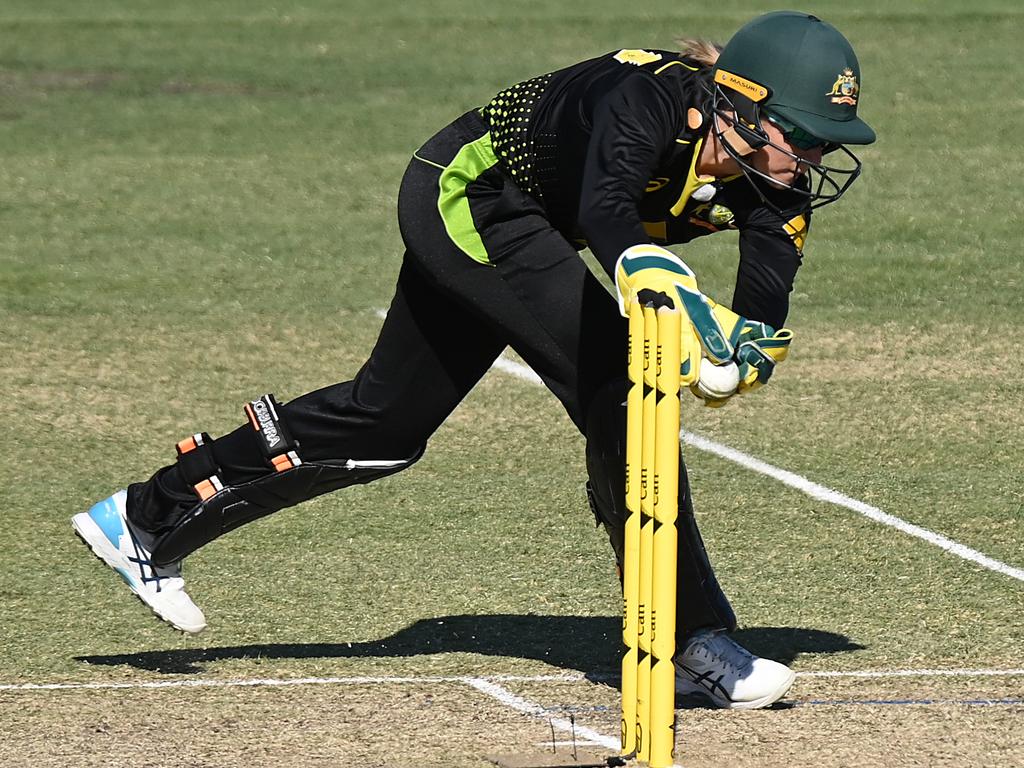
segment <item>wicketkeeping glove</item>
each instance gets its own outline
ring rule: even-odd
[[[718,366],[733,360],[740,368],[739,392],[749,391],[763,385],[771,376],[775,364],[785,358],[793,333],[787,329],[777,331],[767,324],[746,319],[701,293],[692,270],[673,253],[654,244],[631,246],[620,255],[616,267],[616,282],[620,312],[627,317],[631,306],[640,291],[647,290],[663,293],[681,308],[690,322],[684,325],[681,341],[681,385],[690,386],[698,380],[701,360],[706,358]]]
[[[783,328],[776,331],[769,325],[761,323],[752,323],[741,333],[735,355],[736,360],[739,366],[740,380],[738,392],[743,393],[757,389],[768,381],[772,374],[776,365],[787,357],[793,334],[789,329]]]

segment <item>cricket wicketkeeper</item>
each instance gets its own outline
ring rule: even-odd
[[[756,18],[740,29],[724,48],[702,40],[685,40],[680,51],[626,48],[515,84],[441,130],[414,153],[399,191],[398,216],[406,250],[392,302],[375,348],[354,378],[282,403],[267,394],[245,405],[246,424],[217,440],[202,432],[180,441],[176,461],[72,518],[75,530],[157,615],[179,629],[198,633],[207,623],[184,589],[181,560],[234,528],[314,496],[399,472],[418,461],[430,437],[508,346],[536,371],[586,439],[589,501],[622,564],[624,515],[624,406],[627,327],[623,314],[641,289],[684,299],[683,383],[712,406],[760,387],[784,357],[793,334],[783,327],[813,208],[838,200],[860,173],[860,162],[846,146],[870,144],[875,132],[856,115],[861,86],[859,63],[849,43],[835,28],[809,14],[779,11]],[[766,707],[787,692],[794,674],[782,664],[752,656],[729,638],[736,616],[717,582],[696,525],[684,468],[680,463],[677,689],[704,693],[719,707]],[[724,230],[739,231],[739,264],[731,309],[701,293],[691,268],[663,246],[690,242]],[[618,298],[609,295],[578,254],[587,246],[617,285]],[[739,380],[723,392],[705,367],[737,365]]]

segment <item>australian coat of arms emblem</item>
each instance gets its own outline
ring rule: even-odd
[[[843,72],[837,78],[830,91],[826,95],[831,96],[832,103],[839,104],[846,104],[856,106],[858,97],[859,89],[856,76],[850,68],[845,68]]]

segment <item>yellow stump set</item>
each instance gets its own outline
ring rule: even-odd
[[[625,547],[623,573],[623,638],[626,649],[622,670],[622,752],[654,768],[672,766],[675,737],[675,679],[673,657],[675,652],[678,483],[680,411],[680,311],[634,301],[629,316],[629,338],[627,418]]]

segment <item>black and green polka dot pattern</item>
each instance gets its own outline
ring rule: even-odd
[[[493,147],[501,166],[513,177],[520,189],[535,196],[540,197],[540,190],[535,178],[535,149],[529,132],[530,120],[534,108],[552,77],[550,73],[517,84],[497,94],[488,105],[483,108],[483,115],[489,124]]]

